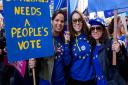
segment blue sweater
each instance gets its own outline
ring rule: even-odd
[[[95,79],[94,78],[94,69],[92,64],[91,51],[91,45],[90,45],[88,40],[86,39],[86,35],[82,34],[81,33],[78,37],[77,35],[72,44],[72,45],[71,49],[72,48],[71,54],[72,52],[72,58],[70,72],[70,77],[75,80],[82,81],[86,81]]]
[[[69,50],[68,46],[69,48],[69,44],[64,44],[60,38],[61,37],[55,37],[55,46],[58,48],[60,48],[61,52],[55,54],[54,66],[53,71],[52,81],[52,85],[65,85],[65,76],[64,78],[65,75],[64,70],[64,66],[68,65],[70,61]]]

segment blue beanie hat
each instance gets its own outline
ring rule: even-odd
[[[103,27],[105,27],[105,21],[104,20],[100,18],[95,18],[97,19],[93,19],[89,20],[89,24],[92,26],[95,25],[99,25]]]

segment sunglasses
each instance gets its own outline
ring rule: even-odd
[[[100,26],[93,26],[89,29],[92,31],[96,29],[96,30],[100,30],[104,29]]]
[[[74,23],[78,23],[76,22],[81,23],[82,23],[82,18],[78,18],[80,19],[73,19],[72,22]]]

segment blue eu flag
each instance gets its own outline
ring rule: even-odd
[[[128,7],[128,0],[88,0],[88,8],[89,12],[93,12],[100,11],[108,10],[119,9]]]
[[[56,1],[54,0],[54,10],[58,10],[58,9],[67,7],[67,1],[65,0],[60,0]]]

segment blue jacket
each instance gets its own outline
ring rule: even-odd
[[[80,36],[76,36],[76,37],[72,43],[71,48],[71,53],[72,57],[70,71],[70,77],[75,80],[82,81],[86,81],[95,79],[94,78],[94,69],[92,65],[91,50],[91,45],[90,45],[88,40],[86,39],[86,35],[82,34],[78,35]]]
[[[68,65],[70,61],[69,48],[68,49],[69,45],[70,44],[67,44],[63,43],[61,39],[59,38],[61,37],[55,37],[55,46],[58,48],[60,48],[61,52],[55,54],[54,66],[53,70],[52,81],[52,85],[65,85],[65,79],[64,66],[67,66]]]

